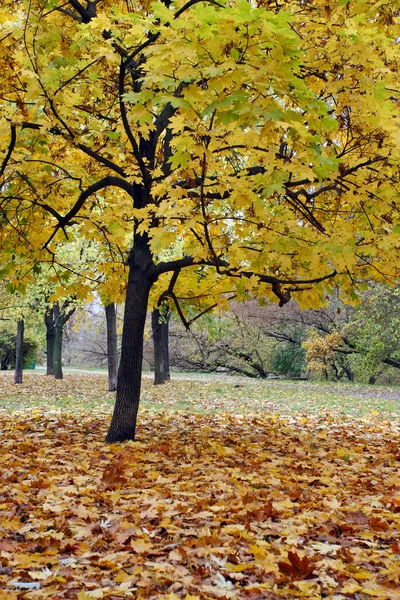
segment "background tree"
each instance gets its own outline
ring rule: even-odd
[[[106,324],[107,334],[107,355],[108,377],[109,386],[108,387],[109,391],[116,391],[117,387],[118,352],[117,347],[118,342],[117,335],[116,306],[114,302],[109,304],[105,305]]]
[[[43,340],[43,333],[38,312],[38,305],[34,295],[28,294],[23,297],[12,293],[7,289],[7,283],[3,282],[0,286],[0,360],[1,370],[7,370],[15,367],[15,383],[22,383],[22,369],[30,366],[37,358],[38,348]]]
[[[168,327],[167,314],[164,315],[159,308],[154,308],[151,313],[152,333],[154,356],[154,385],[164,384],[168,377],[169,369],[168,335]]]
[[[62,362],[62,353],[63,331],[65,325],[75,311],[75,306],[71,304],[67,299],[61,306],[57,301],[53,306],[52,310],[54,317],[54,331],[53,364],[53,370],[55,379],[63,379]]]
[[[24,358],[23,354],[24,336],[24,319],[19,319],[17,323],[17,334],[16,338],[15,359],[15,365],[14,384],[21,384],[23,379],[23,362]]]
[[[400,369],[400,290],[398,286],[393,288],[383,285],[375,285],[362,295],[362,303],[352,311],[347,322],[340,331],[342,342],[346,350],[352,353],[353,366],[360,378],[374,384],[378,377],[391,368]]]
[[[334,361],[335,353],[340,341],[340,337],[338,332],[330,333],[325,336],[321,336],[314,330],[312,330],[309,338],[303,345],[306,350],[306,359],[310,369],[318,371],[322,371],[326,380],[329,378],[329,369],[335,369],[335,363]]]
[[[9,328],[4,326],[4,322],[1,323],[0,336],[0,370],[8,370],[15,367],[16,363],[16,347],[17,343],[15,322],[11,321],[15,331],[11,332]],[[38,349],[37,333],[34,338],[31,330],[29,336],[25,335],[24,338],[22,353],[24,361],[23,366],[26,368],[36,361]]]

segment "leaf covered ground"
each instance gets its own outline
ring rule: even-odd
[[[186,600],[195,599],[268,599],[321,598],[363,600],[370,598],[398,600],[400,580],[400,423],[393,412],[381,415],[373,397],[365,417],[346,416],[323,405],[320,411],[305,402],[302,412],[284,415],[271,411],[271,401],[251,398],[252,386],[247,390],[248,404],[243,407],[246,392],[235,383],[218,382],[224,402],[210,399],[211,382],[176,382],[152,389],[150,380],[144,383],[145,407],[140,413],[137,441],[114,445],[103,444],[110,417],[112,395],[105,392],[105,378],[93,375],[70,375],[61,383],[39,375],[26,376],[23,386],[13,386],[11,374],[0,377],[1,408],[0,413],[0,599],[61,599],[124,598]],[[187,385],[203,410],[175,410],[189,394]],[[285,386],[277,381],[281,396],[284,405]],[[307,388],[299,386],[298,402]],[[160,409],[164,397],[165,410]]]

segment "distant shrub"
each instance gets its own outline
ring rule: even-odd
[[[304,348],[296,344],[288,342],[288,343],[278,345],[273,352],[271,358],[271,370],[275,373],[292,377],[300,377],[305,372],[306,364],[306,359],[305,357],[306,353]]]
[[[1,370],[7,370],[15,367],[16,353],[16,335],[8,331],[0,332],[0,366]],[[30,365],[37,357],[38,345],[36,341],[29,337],[24,338],[23,351],[23,366],[26,367]]]

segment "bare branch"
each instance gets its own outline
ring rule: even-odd
[[[89,68],[95,64],[103,59],[103,57],[99,57],[101,58],[97,58],[78,71],[72,76],[64,82],[61,85],[54,93],[54,96],[61,91],[64,87],[70,83],[76,78],[86,71]]]
[[[180,15],[192,6],[199,3],[204,1],[209,3],[215,6],[217,6],[221,8],[225,8],[226,7],[221,4],[220,4],[214,0],[190,0],[174,14],[174,19],[178,18]]]

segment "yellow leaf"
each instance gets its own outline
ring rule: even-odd
[[[316,583],[304,581],[296,581],[292,583],[299,589],[302,594],[302,596],[307,597],[313,596],[316,598],[320,596],[320,588]]]
[[[352,594],[354,593],[362,590],[362,587],[357,583],[353,581],[348,581],[340,590],[341,594]]]
[[[327,437],[328,433],[327,430],[322,430],[318,432],[317,437],[322,439]]]
[[[117,504],[121,497],[120,490],[118,489],[111,493],[111,499],[113,506],[113,507]]]
[[[283,427],[282,426],[281,431],[284,435],[288,435],[292,433],[292,432],[291,428],[287,427]]]
[[[234,454],[237,452],[232,448],[225,446],[223,446],[217,443],[210,443],[210,444],[214,449],[219,457],[222,457]]]
[[[149,542],[147,542],[139,538],[139,539],[135,540],[131,540],[130,544],[133,550],[138,553],[145,553],[149,551],[149,550],[153,548],[153,544]]]
[[[117,583],[122,583],[126,582],[131,581],[135,578],[134,577],[133,575],[130,575],[123,570],[121,570],[115,575],[114,580]]]
[[[338,448],[336,452],[336,456],[339,458],[344,458],[345,456],[349,456],[349,451],[345,449],[341,448]]]
[[[77,595],[77,599],[80,600],[88,600],[99,599],[103,598],[104,594],[102,590],[100,589],[96,589],[98,590],[93,590],[87,591],[83,590]]]
[[[253,563],[244,563],[235,565],[231,563],[226,563],[225,568],[228,572],[241,572],[254,567]],[[253,551],[253,555],[256,557],[255,553]],[[260,557],[263,558],[263,557],[264,556]]]
[[[77,600],[93,600],[93,596],[90,596],[87,591],[82,590],[82,591],[78,593],[77,598]]]

